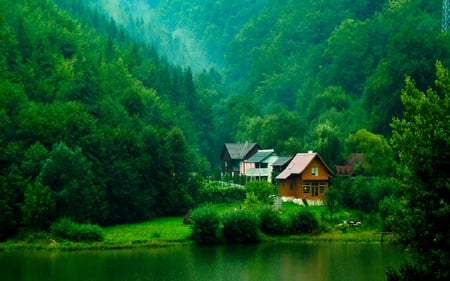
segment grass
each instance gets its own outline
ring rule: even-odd
[[[150,240],[173,241],[183,241],[189,238],[191,231],[189,226],[183,224],[183,217],[168,217],[164,218],[157,218],[146,222],[113,226],[104,228],[105,238],[105,243],[118,243]]]
[[[0,243],[0,250],[19,249],[60,250],[94,250],[127,248],[146,247],[161,247],[193,244],[194,242],[190,240],[191,230],[190,225],[183,225],[183,216],[178,217],[172,217],[156,218],[149,221],[137,223],[112,226],[103,228],[104,234],[104,241],[100,242],[82,243],[84,242],[55,241],[47,234],[30,234],[28,238],[13,239]],[[356,242],[380,242],[381,236],[372,234],[378,231],[374,226],[365,225],[363,221],[363,227],[359,228],[351,228],[343,231],[330,226],[330,231],[321,233],[318,235],[305,235],[269,236],[263,235],[262,242],[323,241]],[[242,203],[236,203],[232,204],[212,204],[211,207],[220,215],[243,207]],[[286,218],[297,213],[300,208],[306,208],[292,203],[283,203],[282,216]],[[322,214],[326,213],[326,208],[322,206],[309,206],[309,210],[316,214],[317,218],[321,219]],[[341,210],[334,215],[337,220],[343,217],[353,216],[349,210]],[[390,236],[384,236],[385,241],[392,241],[396,237]]]

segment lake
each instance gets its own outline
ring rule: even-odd
[[[321,243],[266,243],[255,245],[200,247],[192,246],[123,250],[89,251],[74,252],[16,251],[0,252],[0,281],[69,281],[74,280],[81,281],[133,281],[156,280],[160,281],[219,280],[223,281],[252,280],[262,281],[267,280],[301,280],[316,281],[334,280],[338,281],[375,280],[384,280],[386,270],[391,266],[398,266],[403,258],[402,252],[393,246],[384,244],[335,243],[319,242]]]

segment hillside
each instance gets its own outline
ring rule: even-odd
[[[351,148],[346,146],[346,139],[362,128],[389,139],[391,129],[389,125],[393,116],[399,116],[402,110],[399,97],[406,76],[411,76],[422,90],[433,82],[435,61],[440,60],[445,66],[449,66],[450,40],[448,35],[441,32],[441,3],[437,1],[412,0],[408,1],[389,1],[379,0],[354,2],[349,0],[317,1],[227,1],[215,0],[193,1],[149,1],[141,0],[121,1],[99,1],[94,7],[116,20],[133,36],[142,40],[159,41],[158,47],[170,60],[193,65],[194,73],[199,73],[199,66],[209,69],[212,65],[221,76],[217,84],[207,86],[220,94],[211,114],[218,117],[214,124],[216,139],[224,141],[245,141],[258,142],[264,147],[273,147],[282,154],[291,154],[297,151],[315,150],[323,154],[330,150],[337,151],[337,155],[333,155],[326,160],[333,164],[343,160]],[[284,124],[280,130],[274,130],[278,124]],[[177,60],[177,55],[182,55],[186,58]],[[216,144],[214,151],[219,152]]]
[[[439,2],[422,0],[366,1],[334,0],[330,1],[222,1],[218,0],[192,1],[98,1],[72,0],[68,1],[0,0],[0,119],[1,123],[0,148],[0,207],[3,227],[8,231],[23,223],[46,224],[34,217],[70,215],[77,218],[105,224],[140,220],[159,215],[182,213],[194,204],[199,185],[192,175],[212,175],[217,171],[220,150],[224,142],[239,141],[258,142],[263,148],[274,148],[281,156],[311,150],[319,152],[330,167],[342,162],[351,151],[374,155],[373,160],[391,159],[392,153],[389,143],[391,119],[403,112],[399,97],[406,76],[410,76],[422,90],[434,83],[435,61],[440,60],[444,67],[450,64],[450,36],[440,30],[441,7]],[[36,210],[36,196],[47,203],[43,209]],[[188,58],[176,66],[177,56]],[[85,208],[76,208],[83,200]]]
[[[0,240],[23,225],[33,228],[46,228],[57,218],[70,217],[77,221],[110,224],[139,221],[162,215],[181,214],[193,206],[201,175],[206,171],[203,157],[207,152],[199,150],[200,142],[209,140],[202,135],[210,122],[208,100],[202,97],[203,90],[195,86],[191,69],[172,66],[159,56],[152,46],[133,42],[112,23],[98,18],[98,29],[94,29],[73,18],[50,1],[25,0],[21,1],[0,0],[0,223]],[[204,122],[196,123],[200,118],[204,118]]]

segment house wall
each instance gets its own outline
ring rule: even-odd
[[[246,175],[248,173],[246,172],[250,169],[254,169],[255,167],[255,163],[252,163],[244,162],[244,170]]]
[[[305,180],[310,180],[317,181],[324,180],[328,181],[329,175],[328,176],[328,171],[324,164],[320,161],[318,157],[315,157],[309,164],[305,169],[302,175],[302,179]],[[318,175],[313,175],[312,173],[312,169],[313,167],[317,167],[318,171]]]
[[[300,198],[298,194],[298,188],[295,187],[298,186],[297,180],[298,182],[300,178],[294,177],[284,180],[280,180],[278,185],[279,189],[279,196],[284,197],[289,197]]]

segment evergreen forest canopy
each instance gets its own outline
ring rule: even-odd
[[[364,152],[373,165],[363,168],[365,175],[392,175],[394,152],[387,141],[391,135],[390,124],[394,116],[401,116],[403,109],[400,97],[407,76],[414,80],[418,89],[423,90],[434,84],[437,60],[445,67],[450,66],[450,35],[441,31],[441,3],[437,1],[415,0],[332,0],[328,1],[214,0],[127,0],[104,1],[70,0],[0,0],[0,215],[0,237],[6,237],[23,224],[43,229],[59,217],[70,217],[78,221],[111,224],[143,220],[156,216],[180,214],[196,204],[202,176],[215,174],[223,142],[257,142],[264,148],[274,148],[281,156],[309,150],[317,151],[331,167],[342,162],[350,152]]]
[[[346,139],[361,129],[388,139],[391,135],[389,124],[394,116],[400,116],[402,107],[399,96],[406,76],[413,78],[422,91],[433,83],[436,61],[449,65],[449,35],[441,31],[442,3],[438,1],[408,0],[371,0],[361,1],[339,0],[330,1],[208,0],[183,1],[179,0],[141,1],[133,0],[97,1],[94,5],[91,1],[77,0],[73,6],[64,1],[64,6],[82,19],[79,6],[87,5],[97,14],[118,23],[123,31],[141,42],[150,43],[172,63],[191,67],[196,77],[196,89],[202,89],[213,103],[213,137],[208,144],[214,152],[206,156],[211,163],[217,163],[218,154],[224,141],[256,142],[265,148],[273,148],[280,154],[291,155],[297,152],[311,150],[319,152],[330,166],[341,163],[354,148],[346,145]],[[204,71],[201,67],[210,67]]]

